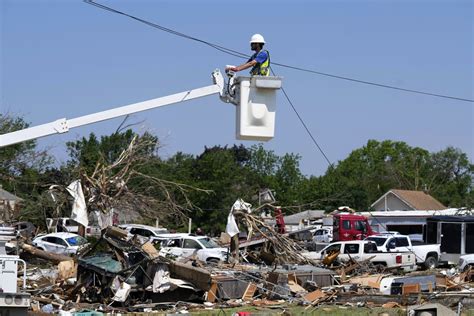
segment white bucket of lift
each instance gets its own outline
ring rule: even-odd
[[[236,138],[241,140],[268,141],[274,137],[276,105],[276,91],[281,88],[281,77],[265,76],[254,76],[252,77],[237,77],[235,81],[238,86],[236,90],[239,104],[236,108]]]

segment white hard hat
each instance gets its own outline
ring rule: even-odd
[[[264,37],[260,34],[254,34],[251,38],[250,43],[265,43]]]

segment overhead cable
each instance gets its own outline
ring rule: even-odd
[[[237,57],[244,58],[248,58],[249,56],[244,54],[224,47],[219,45],[210,43],[206,41],[172,30],[156,24],[114,9],[94,2],[91,0],[84,0],[86,3],[91,4],[102,9],[126,16],[151,26],[172,34],[189,39],[202,43],[217,49],[225,53],[230,54]],[[282,90],[288,102],[297,116],[307,133],[310,137],[312,141],[323,156],[327,162],[330,167],[332,164],[323,150],[320,146],[302,118],[296,109],[293,103],[284,89],[282,87]],[[271,70],[273,74],[273,69],[271,69]]]
[[[474,102],[474,100],[470,99],[452,96],[412,89],[403,88],[395,86],[369,81],[337,75],[306,68],[294,66],[276,62],[272,62],[272,64],[286,68],[333,78],[379,87],[412,93],[426,95],[434,97],[451,99],[466,102]],[[162,26],[158,24],[145,20],[129,14],[98,3],[91,0],[84,0],[85,3],[89,4],[108,11],[125,16],[165,32],[191,40],[196,41],[209,46],[224,53],[241,58],[249,58],[249,55],[238,51],[227,48],[223,46],[206,41]]]
[[[332,166],[332,164],[328,158],[324,151],[318,143],[313,135],[309,129],[301,116],[293,104],[291,100],[283,87],[281,87],[281,89],[287,100],[290,105],[309,136],[317,148],[321,153],[327,162],[329,166]],[[275,74],[272,68],[270,67],[272,74],[275,75]]]

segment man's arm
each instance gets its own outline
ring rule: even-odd
[[[238,72],[249,68],[252,67],[257,64],[257,61],[255,60],[253,60],[239,66],[234,67],[230,68],[230,70]]]

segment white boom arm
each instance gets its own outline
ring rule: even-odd
[[[282,81],[280,77],[263,76],[241,77],[234,78],[232,73],[228,73],[229,80],[226,86],[224,79],[219,70],[215,70],[212,74],[214,84],[212,85],[175,94],[104,111],[71,119],[62,118],[55,121],[22,130],[0,135],[0,148],[10,145],[54,134],[65,133],[74,128],[135,113],[206,96],[218,93],[222,101],[236,105],[236,139],[246,140],[267,141],[274,137],[276,102],[276,91],[281,88]]]
[[[25,141],[60,133],[65,133],[73,128],[90,124],[127,115],[155,108],[215,94],[219,93],[222,97],[224,94],[224,79],[219,70],[215,70],[212,74],[214,83],[213,85],[208,86],[187,91],[167,96],[146,101],[132,104],[100,112],[71,119],[62,118],[52,122],[21,130],[1,135],[0,136],[0,147],[3,147]]]

